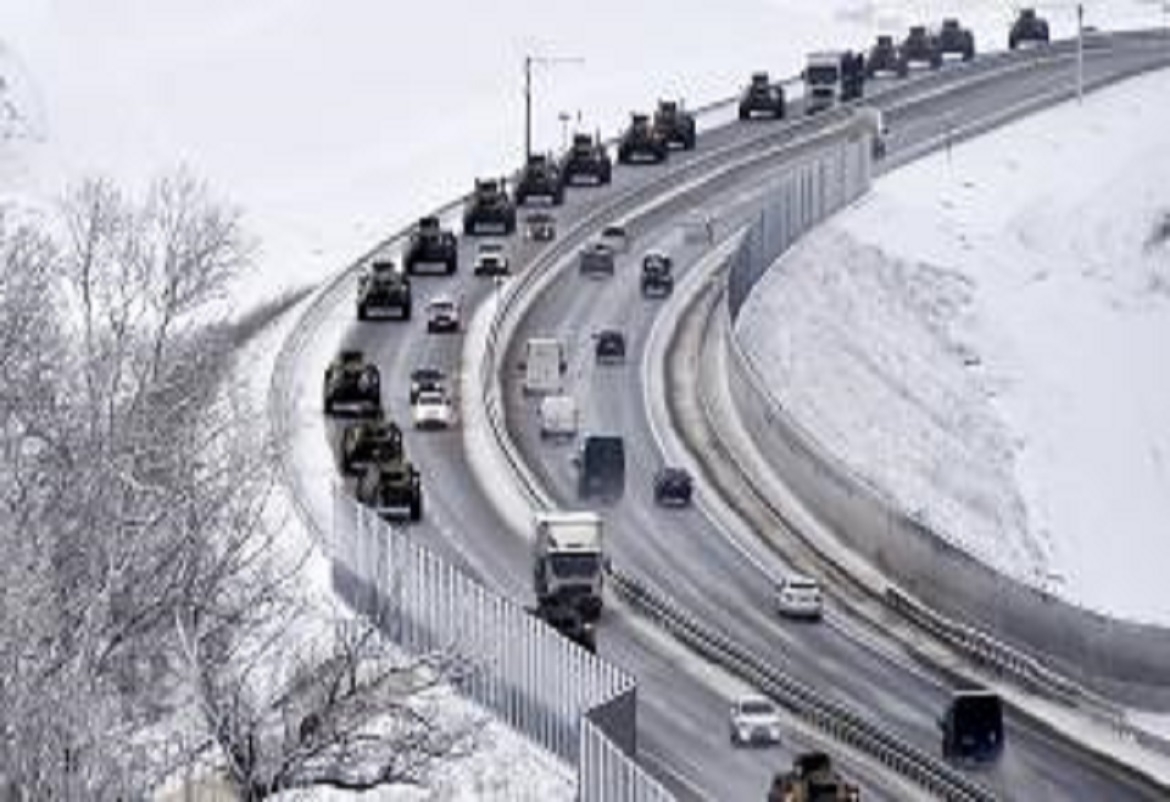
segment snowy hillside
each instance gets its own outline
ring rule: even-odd
[[[262,242],[261,274],[241,292],[241,304],[335,270],[387,232],[467,190],[474,176],[517,164],[522,147],[522,59],[525,54],[582,57],[585,63],[535,68],[536,146],[558,147],[562,138],[561,112],[613,134],[631,109],[650,107],[659,95],[683,95],[692,105],[732,94],[753,68],[794,75],[805,52],[818,48],[865,45],[878,30],[902,31],[908,24],[956,14],[974,26],[983,47],[1002,48],[1012,5],[994,0],[911,2],[732,0],[715,5],[703,0],[596,0],[587,4],[510,0],[484,4],[461,0],[436,0],[421,6],[359,0],[326,3],[310,0],[179,0],[94,3],[89,0],[14,0],[0,4],[0,59],[7,48],[27,66],[27,77],[12,76],[22,95],[44,108],[47,142],[33,154],[0,142],[0,195],[53,199],[66,179],[97,170],[124,182],[140,182],[182,160],[247,211],[247,223]],[[1139,0],[1088,3],[1090,21],[1104,28],[1159,22],[1157,8]],[[1051,11],[1055,35],[1071,31],[1071,11]]]
[[[1170,600],[1163,577],[1170,509],[1170,376],[1166,355],[1170,325],[1170,75],[1160,72],[1040,115],[879,180],[872,195],[801,244],[747,306],[740,330],[771,366],[783,404],[853,466],[982,559],[1088,606],[1132,618],[1170,624]],[[766,337],[778,320],[786,321],[781,336]]]

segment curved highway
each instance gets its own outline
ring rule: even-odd
[[[706,246],[686,243],[675,218],[679,213],[710,213],[721,236],[752,213],[756,193],[782,161],[750,169],[684,194],[631,227],[633,246],[612,280],[586,281],[569,266],[523,317],[513,343],[518,346],[530,336],[555,335],[570,343],[572,390],[584,407],[586,428],[619,432],[627,439],[628,493],[606,512],[608,546],[618,566],[666,590],[698,618],[771,659],[802,680],[883,721],[899,735],[933,754],[939,749],[935,719],[945,702],[946,678],[907,659],[898,647],[849,621],[831,602],[824,625],[793,625],[771,614],[769,577],[783,569],[773,554],[746,554],[697,508],[667,512],[653,506],[648,479],[662,461],[643,404],[642,353],[661,302],[642,301],[637,288],[638,260],[652,246],[672,252],[681,280],[707,251]],[[727,702],[744,689],[736,680],[703,663],[617,605],[609,605],[599,633],[599,653],[633,674],[639,681],[639,751],[648,767],[682,798],[760,799],[771,773],[787,764],[792,754],[816,744],[844,757],[847,772],[864,784],[868,799],[906,799],[912,792],[868,762],[793,724],[782,748],[759,751],[732,750],[727,741]],[[498,590],[528,603],[532,567],[527,542],[511,531],[492,500],[491,479],[471,473],[459,426],[448,432],[406,432],[407,454],[422,469],[426,508],[424,520],[410,530]],[[407,382],[412,368],[431,364],[459,377],[464,345],[461,335],[426,334],[420,318],[428,298],[439,292],[461,294],[466,314],[495,291],[492,282],[470,276],[474,242],[461,242],[459,276],[415,278],[415,321],[345,325],[342,343],[363,349],[383,370],[383,398],[393,419],[408,423]],[[1067,743],[1014,720],[1009,722],[1010,746],[1000,765],[980,778],[1008,799],[1157,799],[1123,784]],[[892,152],[939,137],[958,118],[973,118],[1047,92],[1071,79],[1068,58],[1052,64],[1040,60],[1006,77],[947,93],[889,116]],[[532,402],[519,393],[518,373],[505,381],[507,419],[525,459],[560,503],[577,507],[568,449],[539,441]],[[797,139],[799,128],[781,123],[730,124],[701,134],[697,153],[671,155],[672,167],[721,147],[745,149],[762,136]],[[660,167],[617,169],[610,189],[572,190],[557,215],[561,227],[659,174]],[[1093,54],[1086,63],[1090,76],[1132,70],[1168,59],[1144,46],[1119,44],[1115,55]],[[590,336],[602,324],[624,328],[631,348],[625,366],[597,368],[591,361]],[[308,372],[304,388],[288,388],[294,419],[320,418],[319,365]],[[353,315],[353,275],[332,293],[336,316]],[[513,268],[522,270],[543,248],[512,237]],[[462,404],[480,403],[468,385]]]

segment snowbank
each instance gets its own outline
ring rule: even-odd
[[[740,333],[769,367],[776,394],[787,409],[863,477],[887,489],[905,510],[916,511],[953,541],[995,567],[1091,609],[1149,623],[1170,624],[1170,596],[1163,590],[1162,564],[1170,552],[1166,522],[1170,517],[1170,377],[1164,351],[1170,336],[1170,130],[1170,73],[1158,73],[1042,114],[888,176],[863,203],[814,233],[765,279],[740,318]]]

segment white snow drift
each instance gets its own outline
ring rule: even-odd
[[[872,195],[813,234],[770,274],[745,309],[739,332],[769,368],[776,392],[789,411],[864,478],[887,489],[906,510],[919,512],[952,540],[990,564],[1091,608],[1138,620],[1170,624],[1170,598],[1162,578],[1170,546],[1170,250],[1170,74],[1163,71],[1039,115],[880,179]]]

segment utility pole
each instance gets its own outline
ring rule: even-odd
[[[547,66],[553,66],[559,64],[583,64],[585,59],[578,57],[559,57],[537,56],[526,54],[524,58],[524,86],[525,108],[525,130],[524,163],[527,164],[528,158],[532,153],[532,69],[534,65]]]
[[[1084,15],[1084,10],[1083,3],[1077,3],[1077,93],[1078,103],[1083,103],[1084,89],[1084,27],[1083,23]]]

